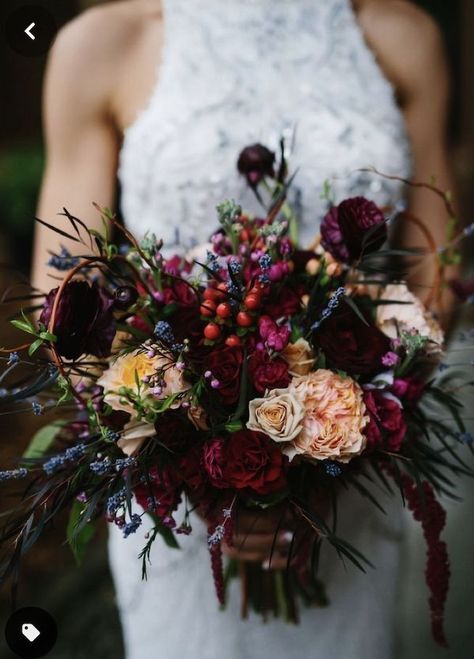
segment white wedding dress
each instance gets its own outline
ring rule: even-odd
[[[325,179],[330,181],[336,200],[362,193],[381,204],[397,202],[403,192],[397,183],[357,170],[372,166],[388,174],[409,175],[410,157],[403,121],[390,86],[365,41],[349,0],[164,0],[165,46],[156,89],[149,104],[126,133],[120,163],[123,211],[127,225],[137,236],[153,230],[174,251],[183,251],[205,242],[216,225],[215,205],[228,197],[239,201],[247,210],[259,210],[236,169],[237,154],[245,146],[258,141],[276,150],[280,136],[285,136],[292,170],[299,169],[291,194],[301,216],[300,235],[303,243],[312,241],[327,203],[320,197]],[[215,598],[203,524],[195,518],[193,535],[180,538],[182,551],[167,548],[159,537],[154,546],[148,581],[142,582],[138,554],[144,543],[144,529],[124,540],[119,529],[111,528],[109,550],[124,635],[127,659],[284,659],[306,657],[321,659],[389,659],[392,655],[400,547],[400,503],[379,495],[389,514],[386,518],[361,496],[353,491],[342,496],[339,531],[377,565],[365,576],[350,565],[345,567],[329,547],[322,556],[321,571],[331,603],[328,608],[304,610],[298,628],[276,620],[264,625],[256,615],[246,622],[239,619],[240,596],[235,583],[228,611],[220,612]]]

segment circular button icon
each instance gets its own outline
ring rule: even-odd
[[[57,627],[55,622],[51,615],[42,609],[34,607],[27,607],[15,611],[10,617],[7,622],[5,630],[5,638],[10,649],[18,656],[24,658],[37,658],[45,656],[55,645],[57,638]]]
[[[13,12],[6,18],[5,25],[5,33],[6,39],[11,48],[21,55],[33,57],[34,56],[43,56],[49,49],[57,31],[57,26],[53,16],[48,10],[41,6],[37,5],[26,5]]]

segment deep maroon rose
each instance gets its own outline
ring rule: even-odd
[[[248,183],[252,187],[256,187],[264,177],[268,176],[273,178],[275,174],[274,170],[275,154],[266,147],[259,144],[255,144],[245,148],[240,154],[237,165],[238,171],[247,178]]]
[[[378,250],[387,239],[387,229],[383,213],[374,202],[370,201],[363,197],[354,197],[341,202],[338,207],[338,221],[344,243],[348,252],[350,262],[358,260],[361,256]]]
[[[193,445],[196,432],[195,428],[189,420],[178,411],[172,410],[159,415],[155,423],[156,436],[159,442],[175,453],[182,453],[188,449],[188,447]]]
[[[320,328],[314,333],[313,338],[315,345],[320,347],[324,353],[329,365],[334,368],[345,371],[351,375],[372,376],[386,369],[382,362],[382,358],[390,349],[390,340],[367,317],[367,324],[346,304],[341,303],[328,318],[321,322]]]
[[[300,311],[301,307],[300,297],[290,288],[286,286],[283,286],[278,289],[278,296],[275,298],[271,298],[265,303],[264,310],[265,314],[269,315],[274,320],[284,317],[289,317],[294,315]]]
[[[289,385],[290,379],[288,371],[288,363],[279,357],[271,358],[265,350],[256,349],[250,357],[248,363],[248,369],[250,378],[256,390],[260,394],[264,394],[267,389],[283,388]]]
[[[416,404],[422,396],[426,386],[425,382],[412,377],[407,377],[405,378],[399,378],[395,379],[391,388],[392,392],[399,398],[405,400],[410,403]]]
[[[286,484],[286,467],[287,459],[276,444],[263,434],[246,430],[242,430],[231,435],[225,445],[225,455],[224,478],[230,486],[239,489],[249,489],[261,495],[266,495],[284,488]]]
[[[197,494],[204,496],[206,484],[206,473],[202,461],[201,446],[195,443],[180,460],[180,474],[186,486],[192,490],[195,496]]]
[[[391,451],[398,452],[405,436],[407,429],[400,403],[396,401],[393,397],[387,395],[381,390],[374,389],[364,391],[364,400],[369,416],[369,422],[364,431],[367,438],[367,444],[369,448],[384,448]]]
[[[243,359],[242,349],[238,348],[230,347],[225,346],[214,350],[209,354],[207,362],[208,370],[210,370],[213,378],[219,382],[219,387],[215,390],[219,395],[225,405],[230,405],[236,403],[239,398],[240,390],[241,370]]]
[[[212,485],[218,488],[224,488],[229,487],[229,483],[224,479],[225,457],[225,441],[221,438],[214,438],[206,443],[203,448],[203,462],[204,468]]]
[[[339,223],[339,214],[338,207],[333,206],[322,220],[321,227],[321,243],[324,249],[330,253],[336,260],[345,263],[349,262],[349,253],[344,241]]]
[[[109,356],[116,329],[116,324],[113,313],[114,299],[105,289],[95,283],[91,286],[85,281],[72,281],[65,286],[61,295],[56,314],[53,332],[57,339],[55,346],[58,354],[67,359],[77,359],[83,354],[93,355],[100,358]],[[40,318],[40,322],[48,326],[51,318],[54,301],[59,288],[48,292]]]
[[[134,492],[137,502],[145,510],[151,510],[161,519],[170,516],[176,510],[181,498],[180,494],[181,490],[181,480],[176,473],[168,469],[163,469],[159,470],[155,467],[151,467],[148,476],[149,482],[144,482],[139,484],[135,487]]]

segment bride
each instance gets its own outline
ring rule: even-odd
[[[300,236],[303,243],[311,243],[327,204],[321,196],[323,182],[329,179],[335,200],[364,193],[382,206],[399,202],[405,193],[400,184],[359,170],[372,166],[386,173],[425,181],[434,175],[440,188],[451,188],[444,133],[448,92],[448,77],[439,33],[431,18],[405,0],[126,0],[86,12],[62,31],[51,53],[45,91],[45,125],[48,157],[38,214],[51,222],[63,205],[94,227],[99,222],[90,202],[110,207],[115,205],[117,171],[120,183],[122,212],[127,225],[137,236],[152,230],[176,251],[185,251],[206,241],[216,222],[215,205],[226,198],[236,198],[248,210],[259,210],[236,170],[237,153],[246,145],[258,142],[274,149],[284,135],[292,170],[299,168],[291,197],[301,216]],[[374,574],[364,575],[344,566],[330,551],[323,557],[322,572],[332,606],[304,611],[299,628],[276,621],[263,626],[258,618],[240,621],[238,592],[231,596],[230,612],[219,613],[210,578],[204,530],[198,518],[179,552],[156,542],[148,582],[141,582],[138,553],[145,541],[139,533],[125,540],[112,528],[109,549],[128,659],[218,659],[311,657],[347,659],[391,658],[399,565],[399,519],[394,511],[386,519],[353,494],[342,502],[341,532],[378,565]],[[443,243],[445,218],[441,202],[421,189],[412,189],[408,199],[411,212],[426,219],[438,244]],[[264,519],[258,529],[243,529],[236,543],[240,560],[266,561],[273,537]],[[53,285],[45,266],[48,250],[57,250],[52,234],[37,226],[33,279],[38,288],[49,290]],[[423,244],[417,229],[407,224],[401,238],[407,245]],[[432,280],[429,266],[412,283],[423,287]],[[283,533],[276,549],[284,557],[287,539]]]

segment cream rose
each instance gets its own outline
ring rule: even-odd
[[[343,377],[329,370],[320,369],[305,376],[294,378],[287,390],[302,403],[305,412],[302,429],[285,451],[291,459],[298,453],[319,460],[331,459],[346,463],[354,457],[361,454],[366,445],[366,439],[362,431],[368,421],[362,391],[359,385],[349,377]]]
[[[422,336],[427,337],[430,341],[427,347],[430,353],[441,352],[444,341],[444,334],[440,326],[433,316],[424,306],[420,299],[413,294],[404,283],[386,285],[381,294],[381,299],[394,302],[387,304],[379,305],[377,309],[377,326],[390,338],[395,339],[401,331],[415,331]],[[403,304],[396,304],[397,300]]]
[[[312,369],[314,361],[314,356],[310,345],[304,338],[300,338],[294,343],[289,343],[282,352],[282,356],[288,364],[290,374],[299,376],[308,374]]]
[[[145,350],[137,350],[119,356],[110,363],[109,367],[98,380],[97,384],[104,388],[104,400],[115,410],[121,410],[133,414],[133,405],[123,396],[118,392],[124,386],[134,394],[138,394],[137,380],[143,388],[142,394],[151,395],[151,391],[145,381],[162,371],[165,385],[160,395],[155,397],[162,399],[172,394],[184,392],[190,387],[184,380],[183,373],[174,364],[170,357],[162,356],[150,357]]]
[[[249,420],[247,424],[248,429],[255,431],[263,432],[276,442],[288,442],[295,438],[302,430],[302,422],[304,415],[304,407],[300,401],[286,389],[274,389],[267,393],[264,398],[253,399],[249,404]]]
[[[155,429],[153,425],[144,421],[139,421],[133,420],[124,426],[122,436],[117,443],[117,444],[127,456],[131,456],[138,452],[146,439],[156,434]]]

